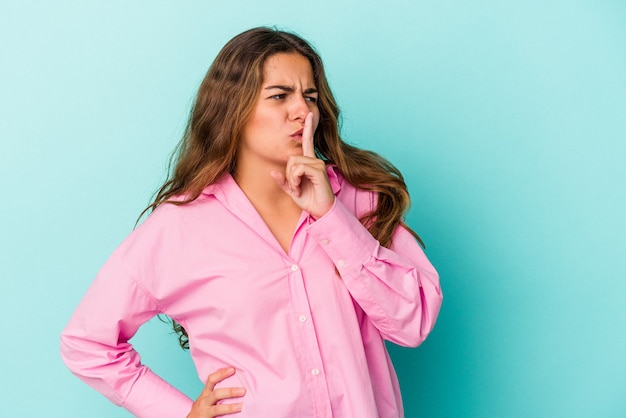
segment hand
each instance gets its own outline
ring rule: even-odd
[[[220,369],[209,375],[205,386],[203,390],[192,406],[191,410],[186,418],[213,418],[217,416],[233,414],[241,411],[243,402],[228,404],[216,404],[221,400],[241,397],[245,395],[245,388],[237,387],[223,388],[215,389],[216,384],[235,374],[235,369],[231,367]]]
[[[335,198],[326,173],[326,167],[325,162],[315,157],[313,133],[313,113],[308,113],[305,119],[302,137],[303,156],[290,156],[287,163],[285,173],[274,171],[270,173],[278,185],[285,193],[289,194],[299,207],[307,212],[316,219],[320,218],[333,206]]]

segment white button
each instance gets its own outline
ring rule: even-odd
[[[327,245],[329,242],[327,239],[323,239],[321,242],[323,245]]]
[[[300,322],[305,322],[306,320],[306,316],[302,315],[300,316],[298,317],[300,318],[298,318]]]
[[[337,262],[337,266],[339,267],[343,267],[345,264],[346,263],[342,260],[340,260]]]
[[[311,374],[315,376],[319,375],[320,371],[316,368],[314,368],[315,369],[312,369],[311,373],[313,373]]]
[[[298,270],[298,266],[294,264],[294,265],[291,266],[291,270],[293,271],[297,271]]]

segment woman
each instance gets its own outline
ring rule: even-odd
[[[383,340],[406,346],[419,346],[434,325],[442,299],[437,274],[418,245],[417,236],[401,221],[410,201],[400,173],[380,156],[345,144],[338,135],[338,109],[327,82],[321,60],[309,44],[294,34],[260,27],[236,36],[218,53],[199,90],[173,172],[152,203],[150,217],[127,238],[104,265],[62,334],[62,355],[69,368],[82,379],[137,416],[203,418],[233,414],[244,417],[402,417],[403,411],[397,379]],[[140,325],[159,313],[173,318],[206,386],[195,403],[145,367],[128,341]]]

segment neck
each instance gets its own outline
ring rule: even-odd
[[[270,175],[271,170],[284,171],[285,167],[279,167],[250,170],[245,168],[245,166],[239,166],[233,176],[236,182],[249,199],[253,202],[262,202],[269,203],[273,202],[276,206],[288,201],[292,201],[291,197],[282,191]]]

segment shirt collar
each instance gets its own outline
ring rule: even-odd
[[[341,189],[341,183],[339,179],[338,170],[337,166],[333,164],[330,164],[326,166],[327,177],[328,176],[331,187],[333,194],[337,195],[337,194]]]

